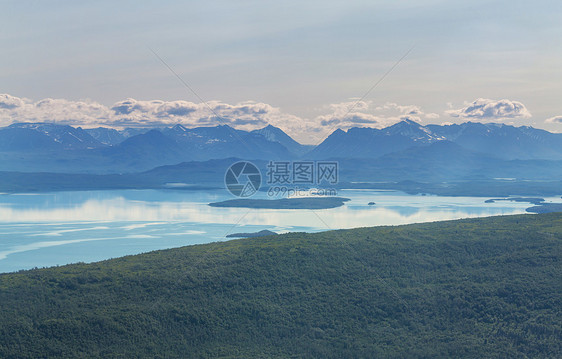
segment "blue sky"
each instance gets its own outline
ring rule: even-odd
[[[5,1],[0,16],[0,92],[22,101],[22,106],[5,106],[0,113],[0,124],[4,125],[17,120],[48,119],[94,125],[97,116],[106,125],[116,120],[111,108],[129,98],[140,103],[130,117],[155,124],[154,117],[162,119],[170,108],[189,107],[192,115],[165,119],[190,125],[209,122],[199,102],[150,52],[151,47],[222,116],[243,116],[249,122],[253,115],[257,125],[270,121],[303,140],[325,136],[339,120],[343,128],[361,124],[383,126],[408,116],[423,123],[436,123],[474,121],[526,124],[555,131],[562,131],[562,63],[562,3],[554,1],[419,1],[276,1],[103,1],[87,2],[65,1]],[[357,106],[351,107],[389,68],[413,46],[411,53]],[[470,104],[475,103],[487,110],[470,113]],[[37,105],[42,99],[50,99],[43,108]]]

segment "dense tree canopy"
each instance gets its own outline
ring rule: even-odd
[[[89,264],[79,264],[0,275],[0,358],[48,357],[113,357],[278,358],[469,357],[553,358],[562,356],[562,265],[562,214],[545,214],[485,218],[401,226],[332,231],[314,234],[296,233],[165,250]]]

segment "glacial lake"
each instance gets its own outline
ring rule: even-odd
[[[116,191],[91,191],[15,194],[0,194],[0,272],[6,272],[79,262],[90,262],[161,249],[228,240],[225,236],[232,233],[253,232],[266,229],[280,233],[300,231],[314,232],[336,229],[384,225],[393,225],[464,218],[525,213],[530,204],[506,201],[484,203],[487,198],[475,197],[454,197],[411,195],[396,191],[356,190],[340,190],[337,195],[351,199],[342,207],[323,210],[296,210],[223,208],[211,207],[207,204],[234,198],[225,190],[203,191],[177,190],[120,190]],[[560,198],[544,198],[548,201],[560,202]],[[266,193],[260,193],[253,198],[266,198]]]

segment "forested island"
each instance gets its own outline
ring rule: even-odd
[[[539,205],[543,203],[545,201],[544,198],[532,197],[509,197],[505,198],[496,198],[490,199],[485,201],[485,203],[494,203],[500,201],[507,201],[525,203],[530,203],[535,205]]]
[[[335,208],[345,205],[343,204],[351,199],[338,197],[323,197],[319,196],[317,197],[287,198],[279,199],[235,199],[212,203],[208,204],[213,207],[249,208],[260,209],[326,209]]]

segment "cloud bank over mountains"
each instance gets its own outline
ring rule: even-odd
[[[562,123],[562,116],[554,116],[549,118],[544,122],[549,123]]]
[[[195,103],[181,100],[175,101],[150,100],[146,101],[130,98],[116,103],[109,107],[94,101],[74,101],[63,99],[45,99],[35,102],[29,99],[16,97],[6,94],[0,94],[0,126],[6,126],[12,123],[21,122],[52,122],[88,128],[101,126],[118,128],[135,127],[154,127],[175,125],[179,123],[187,127],[215,126],[221,124],[245,130],[253,130],[272,124],[296,132],[302,132],[313,126],[305,120],[291,114],[283,113],[280,109],[264,103],[254,102],[247,102],[235,104],[230,104],[217,101],[210,101],[206,103]]]
[[[371,101],[355,100],[328,105],[319,110],[322,114],[310,119],[283,112],[280,108],[265,103],[248,101],[235,104],[230,104],[219,101],[210,101],[206,103],[197,103],[180,100],[175,101],[127,99],[108,106],[89,100],[76,101],[50,98],[35,101],[6,94],[0,94],[0,126],[6,126],[18,122],[52,122],[88,128],[101,126],[118,128],[171,126],[179,123],[187,127],[215,126],[221,124],[244,130],[254,130],[270,124],[280,128],[303,143],[309,143],[323,139],[337,128],[346,129],[353,127],[368,127],[383,128],[406,119],[422,123],[444,122],[456,118],[464,121],[497,122],[519,119],[527,119],[531,117],[529,110],[520,102],[508,100],[493,100],[480,98],[459,108],[446,111],[442,114],[424,112],[419,106],[388,103],[377,105]],[[562,116],[555,116],[546,121],[552,123],[560,123]]]
[[[480,122],[493,122],[510,120],[518,118],[528,119],[532,117],[531,113],[528,110],[521,102],[504,99],[498,101],[489,99],[479,98],[460,109],[446,111],[450,116],[460,118],[472,120],[476,120]]]

